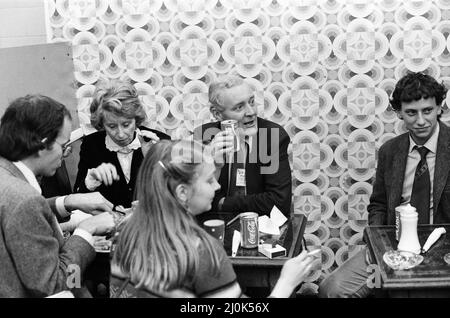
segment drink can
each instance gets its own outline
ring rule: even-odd
[[[223,131],[232,132],[230,133],[234,134],[234,151],[239,151],[240,149],[240,144],[237,132],[238,124],[239,123],[235,120],[223,120],[225,121],[221,121],[221,128]]]
[[[258,223],[258,214],[253,212],[246,212],[240,214],[240,219],[241,241],[241,246],[244,248],[254,248],[258,247],[259,234]]]

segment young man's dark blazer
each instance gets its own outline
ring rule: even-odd
[[[258,133],[253,137],[251,153],[247,156],[246,171],[247,196],[226,196],[228,188],[228,174],[229,164],[225,163],[224,167],[221,170],[220,176],[218,181],[222,188],[216,192],[212,207],[212,211],[218,211],[218,201],[223,197],[227,197],[225,199],[222,207],[222,211],[236,213],[250,211],[268,215],[275,204],[287,217],[290,213],[292,196],[292,180],[291,171],[287,152],[287,148],[290,142],[290,138],[286,131],[280,125],[258,117]],[[208,144],[220,130],[220,122],[213,122],[202,125],[194,130],[194,139],[201,140],[204,144]],[[261,173],[261,169],[267,167],[271,164],[268,160],[261,157],[261,153],[270,157],[278,157],[279,166],[274,173],[268,174]],[[276,136],[271,133],[277,133],[279,142],[276,143],[276,149],[272,149],[271,142],[273,138],[276,142]],[[263,130],[267,131],[267,142],[261,142],[262,137],[261,133]]]
[[[368,208],[370,225],[395,225],[395,208],[401,204],[401,198],[407,159],[409,148],[409,133],[405,133],[388,141],[380,147],[375,181]],[[438,138],[433,187],[434,224],[446,223],[450,223],[450,179],[449,175],[450,169],[450,128],[439,122],[440,130]]]
[[[85,187],[85,180],[88,169],[97,167],[103,163],[112,163],[116,168],[119,175],[120,179],[109,186],[101,185],[93,191],[99,191],[104,197],[115,205],[121,205],[126,208],[130,207],[133,200],[133,194],[138,171],[143,159],[143,155],[141,149],[134,151],[131,165],[130,180],[127,185],[126,180],[117,157],[117,153],[107,149],[105,143],[106,131],[99,131],[84,137],[80,149],[80,158],[78,166],[78,172],[74,186],[74,192],[92,192]],[[171,139],[168,135],[159,131],[151,129],[142,126],[138,129],[152,131],[161,139]]]

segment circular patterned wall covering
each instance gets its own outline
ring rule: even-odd
[[[306,293],[315,293],[320,280],[354,253],[362,243],[362,232],[367,222],[367,207],[376,166],[377,149],[386,141],[404,131],[403,126],[389,105],[389,97],[397,80],[409,70],[425,72],[446,83],[450,83],[450,2],[442,0],[415,1],[385,0],[318,0],[48,0],[46,5],[49,42],[70,41],[73,45],[74,66],[78,89],[77,94],[80,123],[87,133],[94,131],[89,124],[89,104],[96,81],[101,78],[129,78],[135,83],[149,118],[148,125],[166,132],[177,138],[185,136],[195,127],[212,119],[207,106],[207,88],[209,83],[222,74],[233,72],[245,77],[256,89],[256,99],[260,116],[282,124],[291,136],[290,155],[293,172],[293,193],[295,213],[302,213],[308,216],[305,238],[308,245],[322,247],[322,268],[311,275],[300,291]],[[444,105],[442,120],[449,122],[448,106]]]

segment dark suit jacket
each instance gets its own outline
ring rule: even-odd
[[[228,175],[229,163],[225,163],[224,167],[221,170],[220,176],[218,181],[222,188],[216,192],[212,207],[212,211],[218,211],[218,202],[222,197],[226,197],[222,207],[222,211],[237,213],[250,211],[268,215],[275,204],[284,215],[289,216],[291,207],[292,189],[291,171],[287,152],[287,148],[290,142],[290,138],[286,131],[280,125],[258,117],[258,133],[253,137],[252,148],[247,156],[246,171],[246,178],[247,196],[226,196],[228,189]],[[214,122],[202,125],[194,130],[194,139],[198,140],[202,140],[205,144],[209,143],[220,130],[220,122]]]
[[[21,171],[9,161],[0,156],[0,293],[0,297],[44,297],[68,289],[67,281],[73,282],[74,265],[78,266],[82,276],[89,263],[93,261],[96,254],[94,249],[86,240],[76,235],[64,240],[50,205],[54,200],[47,200],[34,189],[26,180]]]
[[[372,193],[368,207],[369,217],[369,225],[395,225],[395,208],[401,204],[401,197],[407,158],[409,147],[409,134],[405,133],[388,141],[380,147],[375,181]],[[450,223],[450,180],[449,176],[450,168],[450,128],[439,122],[440,128],[438,139],[434,177],[433,191],[434,221],[435,224],[444,223]]]
[[[101,185],[93,191],[99,191],[104,197],[115,205],[121,205],[126,208],[131,207],[131,203],[133,199],[135,184],[140,165],[143,159],[143,155],[140,149],[133,152],[130,176],[130,180],[128,185],[117,157],[117,153],[108,150],[105,145],[106,131],[99,131],[84,137],[80,149],[80,158],[78,166],[78,172],[74,187],[74,192],[90,192],[85,185],[85,180],[88,169],[95,168],[104,163],[112,163],[116,168],[121,180],[115,181],[111,186]],[[147,130],[153,132],[161,139],[171,139],[168,135],[159,131],[143,127],[138,127],[142,130]]]

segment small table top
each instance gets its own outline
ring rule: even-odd
[[[418,235],[421,246],[425,243],[428,237],[435,228],[440,227],[444,227],[447,232],[442,235],[437,242],[435,242],[424,256],[422,263],[412,269],[404,270],[392,270],[383,260],[383,256],[386,251],[397,249],[398,242],[395,238],[395,226],[369,226],[364,229],[364,237],[373,262],[379,266],[383,287],[385,289],[409,289],[450,287],[450,265],[444,261],[444,255],[450,252],[450,224],[439,224],[437,225],[418,225]]]
[[[260,267],[281,267],[287,259],[294,257],[300,253],[302,249],[302,240],[306,222],[304,215],[300,214],[295,214],[288,219],[288,221],[280,228],[281,236],[275,236],[264,234],[262,237],[260,232],[260,239],[270,240],[286,248],[286,256],[282,257],[278,257],[271,259],[258,252],[258,248],[247,249],[240,246],[235,257],[231,257],[232,238],[233,236],[234,230],[240,231],[240,221],[238,219],[225,228],[224,247],[233,265]],[[229,213],[209,213],[200,221],[203,222],[209,219],[223,219],[226,223],[233,218],[234,215]]]

